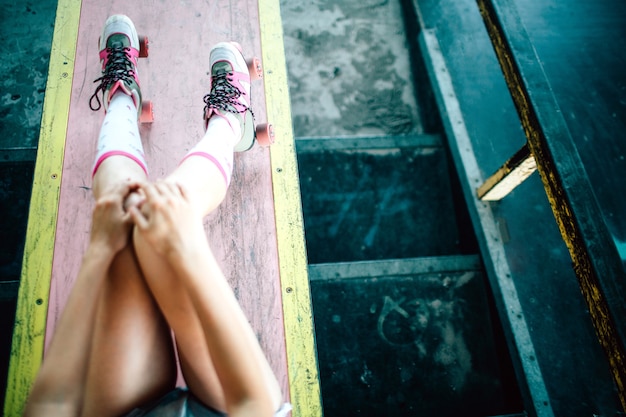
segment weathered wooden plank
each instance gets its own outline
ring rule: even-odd
[[[343,280],[368,277],[393,277],[429,273],[439,273],[455,271],[481,270],[480,256],[476,255],[452,255],[450,256],[428,257],[371,261],[348,262],[317,264],[308,265],[310,281],[319,281],[331,279],[339,279]]]
[[[4,409],[5,417],[21,416],[24,403],[42,360],[51,273],[64,154],[73,72],[79,16],[81,5],[81,0],[60,0],[58,4],[41,125],[39,144],[37,153],[21,277],[7,383],[7,391]]]
[[[530,153],[528,146],[526,144],[508,160],[477,189],[477,195],[479,199],[486,201],[494,201],[501,200],[533,173],[536,171],[536,163],[533,156]]]
[[[518,14],[515,4],[508,0],[477,0],[478,4],[528,140],[529,147],[535,158],[545,189],[562,236],[570,252],[582,292],[587,302],[600,343],[606,352],[622,406],[626,410],[626,323],[623,319],[626,315],[626,282],[621,259],[609,232],[577,149],[539,59]]]
[[[150,57],[139,62],[143,95],[155,103],[155,123],[140,128],[152,180],[163,177],[173,170],[183,156],[203,135],[202,98],[208,90],[208,51],[213,44],[227,40],[239,41],[247,55],[261,56],[261,33],[259,20],[264,21],[263,54],[268,95],[262,83],[252,84],[252,104],[258,122],[266,119],[266,101],[272,104],[272,121],[279,131],[271,162],[269,149],[257,146],[243,154],[237,154],[231,187],[221,207],[206,219],[205,227],[214,252],[260,340],[286,395],[290,392],[289,382],[293,381],[292,400],[299,415],[322,415],[319,392],[299,195],[282,43],[278,1],[214,2],[210,4],[160,4],[116,1],[109,3],[86,0],[71,3],[72,19],[57,21],[57,28],[73,32],[73,41],[62,40],[63,47],[71,46],[71,53],[52,49],[53,60],[62,59],[64,73],[58,78],[67,80],[54,105],[58,122],[64,123],[57,142],[39,150],[52,148],[41,161],[49,165],[60,154],[57,169],[42,176],[56,181],[56,198],[33,198],[31,209],[50,210],[54,204],[54,224],[50,223],[50,236],[39,234],[37,243],[46,245],[47,252],[38,251],[36,260],[48,266],[40,273],[39,290],[34,292],[28,279],[21,289],[39,306],[40,314],[35,318],[27,305],[18,315],[18,333],[13,345],[29,343],[19,350],[24,357],[16,357],[13,375],[21,379],[20,386],[10,382],[13,405],[7,405],[8,415],[18,415],[40,363],[44,346],[44,335],[52,333],[74,281],[89,231],[91,207],[91,169],[96,140],[103,114],[89,111],[88,101],[95,87],[92,82],[100,73],[97,42],[103,23],[110,14],[124,13],[130,16],[140,33],[150,37]],[[37,318],[37,330],[19,325],[24,320]],[[29,257],[24,263],[27,272],[37,265]],[[286,314],[294,314],[292,319],[283,320],[283,307]],[[274,179],[270,163],[278,164],[283,169],[274,169]],[[55,96],[49,89],[45,100],[52,100]],[[288,361],[286,345],[293,344]],[[30,237],[43,228],[37,224]],[[69,113],[59,113],[64,103]],[[281,302],[284,295],[289,297],[284,306]],[[54,79],[52,63],[50,80]],[[61,174],[65,181],[58,185]]]
[[[307,264],[296,155],[292,127],[289,92],[288,88],[284,47],[279,1],[261,1],[259,3],[259,12],[265,72],[265,89],[268,119],[275,125],[277,135],[276,142],[270,149],[279,263],[284,315],[285,337],[288,363],[289,383],[294,409],[293,416],[322,416],[321,392],[319,382],[310,289],[307,272]]]
[[[185,154],[203,135],[202,98],[210,89],[208,82],[208,56],[211,46],[220,41],[235,40],[241,44],[246,55],[259,55],[261,51],[257,3],[251,0],[244,2],[219,1],[208,4],[155,4],[147,2],[128,3],[121,1],[104,3],[93,0],[84,0],[82,6],[71,106],[65,162],[53,266],[47,332],[51,334],[60,315],[81,261],[76,255],[84,250],[90,222],[89,213],[93,203],[90,191],[92,159],[103,114],[89,110],[88,101],[94,90],[92,81],[100,75],[97,41],[104,22],[109,15],[122,12],[133,20],[139,33],[150,37],[150,56],[138,63],[144,98],[154,101],[155,123],[140,128],[151,179],[163,178],[174,169]],[[221,207],[205,219],[207,235],[217,259],[238,296],[243,309],[257,333],[284,390],[288,390],[277,255],[271,172],[269,168],[269,150],[256,146],[251,151],[236,155],[232,182],[227,196]],[[265,100],[262,83],[254,83],[252,87],[252,104],[258,121],[265,119]]]

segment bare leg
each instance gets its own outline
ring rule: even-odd
[[[103,410],[108,410],[110,415],[119,415],[162,395],[174,386],[176,373],[175,358],[170,331],[147,286],[137,262],[133,247],[130,243],[114,259],[99,298],[96,322],[86,378],[83,416],[103,415]],[[119,182],[132,181],[145,181],[145,173],[134,161],[122,156],[113,156],[103,161],[94,177],[94,194],[96,199],[109,187]]]
[[[184,161],[171,175],[167,177],[167,181],[177,183],[184,184],[188,190],[194,206],[197,210],[199,216],[204,216],[211,212],[219,206],[225,197],[227,190],[227,186],[221,172],[214,163],[201,156],[191,156]]]
[[[175,359],[170,331],[149,290],[139,269],[132,245],[128,245],[115,259],[110,269],[100,297],[96,319],[97,325],[95,329],[87,374],[83,412],[83,416],[103,415],[103,410],[108,410],[111,416],[120,415],[162,395],[174,387],[176,374]]]
[[[117,199],[117,214],[115,210],[115,199],[109,200],[113,205],[100,202],[95,206],[92,232],[89,244],[72,290],[59,321],[42,365],[32,388],[25,410],[25,416],[79,416],[84,398],[84,387],[91,348],[99,294],[106,278],[106,273],[118,248],[111,245],[102,244],[103,240],[96,237],[112,233],[115,229],[110,227],[115,219],[122,220],[121,197],[118,192]],[[123,227],[117,229],[120,237],[120,246],[124,245],[126,232]],[[105,234],[95,233],[105,229]],[[110,214],[103,217],[102,213]],[[123,220],[116,223],[123,224]]]
[[[92,238],[75,285],[59,324],[40,375],[31,395],[33,415],[55,415],[54,409],[61,411],[60,415],[111,416],[122,414],[150,399],[161,395],[174,386],[176,373],[174,354],[170,331],[145,282],[129,239],[129,228],[119,235],[119,244],[114,251],[108,249],[109,228],[115,216],[95,218],[95,210],[92,228]],[[146,181],[146,172],[141,141],[136,121],[137,105],[142,101],[134,69],[137,62],[139,45],[135,29],[131,21],[124,16],[113,16],[107,20],[100,41],[103,77],[90,103],[95,111],[100,108],[99,93],[103,93],[103,101],[108,110],[100,130],[93,185],[95,199],[110,202],[111,189],[121,189],[120,184]],[[117,214],[120,219],[125,218],[121,197],[118,192]],[[97,229],[103,237],[93,249],[93,233]],[[120,72],[119,66],[134,70]],[[101,208],[100,201],[95,208]]]
[[[224,200],[231,174],[234,149],[242,145],[244,149],[253,143],[252,120],[244,121],[249,114],[247,108],[249,101],[249,79],[246,65],[240,54],[229,45],[211,50],[211,58],[216,64],[212,66],[212,92],[219,91],[214,97],[207,96],[207,116],[209,120],[206,134],[200,143],[194,147],[180,165],[165,181],[184,186],[195,215],[199,219],[214,210]],[[206,340],[212,336],[205,334],[199,318],[199,313],[192,302],[190,295],[174,273],[170,265],[165,262],[135,228],[134,239],[135,249],[147,282],[164,315],[175,334],[183,373],[190,390],[206,404],[224,411],[226,404],[224,391],[228,389],[219,379]],[[278,409],[282,396],[276,379],[260,349],[255,354],[257,363],[261,364],[268,389],[272,392]],[[233,92],[238,103],[234,106],[232,100],[227,102],[228,111],[217,111],[208,104]],[[228,81],[232,85],[224,86],[225,78],[219,79],[224,62],[230,65]],[[243,332],[242,337],[249,338],[250,345],[258,344],[252,332]],[[202,284],[210,287],[210,279]],[[226,61],[219,61],[213,57],[218,56]],[[213,269],[220,271],[216,263]]]
[[[191,391],[204,403],[214,408],[225,411],[226,407],[224,387],[217,375],[206,340],[210,335],[205,334],[196,309],[186,289],[168,264],[152,248],[135,229],[134,240],[136,251],[147,281],[153,294],[171,327],[175,332],[181,365],[186,381]],[[224,181],[220,172],[212,166],[211,162],[201,157],[193,157],[186,160],[181,166],[167,181],[175,181],[190,190],[204,190],[204,195],[213,197],[202,198],[189,192],[190,199],[200,217],[220,203],[214,196],[223,196],[225,189]],[[263,354],[259,351],[255,362],[260,363],[266,380],[266,385],[273,393],[276,409],[278,409],[282,396],[274,375]],[[254,334],[242,332],[242,337],[248,338],[250,343],[258,343],[254,338]],[[220,269],[212,258],[214,274]],[[204,171],[205,176],[197,175],[200,170]],[[208,278],[205,285],[212,285]]]
[[[163,394],[174,386],[176,373],[174,352],[170,331],[149,290],[138,264],[132,244],[128,244],[113,261],[100,296],[85,386],[85,395],[83,415],[119,415]],[[96,199],[111,186],[128,181],[145,181],[147,176],[141,141],[137,124],[137,108],[141,102],[141,93],[138,82],[136,68],[139,52],[139,42],[133,23],[125,16],[118,15],[108,18],[100,38],[100,46],[103,71],[102,83],[92,98],[91,105],[98,100],[98,91],[102,91],[104,104],[107,112],[100,131],[93,183],[94,194]]]
[[[176,277],[169,264],[161,258],[136,230],[133,235],[135,249],[141,266],[151,291],[175,334],[181,366],[186,382],[191,391],[207,405],[220,410],[225,411],[225,400],[222,387],[215,371],[202,327],[187,291]],[[191,198],[200,217],[217,207],[225,197],[226,186],[220,170],[205,158],[197,156],[193,156],[186,159],[168,179],[188,186]]]
[[[122,206],[123,194],[111,192],[123,188],[120,183],[142,181],[146,175],[127,157],[113,157],[103,163],[95,178],[98,188],[90,242],[75,283],[30,396],[26,412],[30,416],[119,415],[173,387],[176,371],[170,332],[143,279],[132,248],[128,241],[130,225],[126,223],[126,231],[117,232],[118,242],[114,250],[108,243],[115,230],[111,225],[115,216],[97,217],[104,207],[116,209],[118,220],[124,217]],[[119,201],[111,206],[111,195],[116,196]],[[98,230],[103,238],[94,240]]]

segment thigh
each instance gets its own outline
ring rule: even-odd
[[[133,235],[135,249],[143,272],[150,290],[174,333],[182,372],[186,383],[191,392],[205,404],[219,410],[225,410],[225,401],[222,387],[214,367],[206,341],[204,332],[195,309],[185,288],[178,280],[168,264],[145,242],[139,233]]]
[[[119,253],[110,268],[107,279],[100,296],[87,372],[86,389],[82,414],[86,416],[97,415],[120,415],[138,406],[161,396],[174,387],[176,375],[175,357],[170,330],[156,304],[139,268],[133,248],[129,245]]]

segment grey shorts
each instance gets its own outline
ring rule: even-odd
[[[203,404],[186,389],[176,388],[158,400],[145,406],[135,409],[123,417],[227,417],[225,414]]]
[[[158,400],[143,407],[136,409],[122,417],[227,417],[227,415],[203,404],[190,392],[186,389],[180,388],[176,388]],[[282,408],[274,415],[277,417],[283,417],[287,415],[291,409],[290,404],[283,404]]]

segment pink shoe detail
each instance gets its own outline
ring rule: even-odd
[[[205,128],[208,127],[209,121],[215,115],[223,117],[234,131],[240,131],[241,135],[237,140],[235,147],[236,152],[244,151],[250,149],[254,142],[254,114],[251,108],[250,93],[251,79],[247,63],[241,51],[241,46],[234,42],[223,42],[214,46],[210,53],[210,60],[211,76],[210,80],[211,90],[204,98],[205,106],[204,110]],[[236,119],[240,124],[240,129],[233,128]],[[234,114],[237,118],[225,117],[226,113]]]
[[[134,65],[136,66],[138,62],[139,55],[139,51],[137,49],[130,47],[126,47],[126,53],[131,60]],[[107,48],[101,50],[99,54],[102,66],[102,71],[104,71],[107,63],[109,59],[109,52]]]
[[[106,20],[100,39],[100,47],[99,56],[101,63],[101,76],[93,82],[99,83],[89,102],[91,109],[95,111],[100,109],[104,104],[105,112],[111,99],[116,92],[122,92],[132,97],[139,115],[142,101],[137,70],[137,65],[140,54],[139,50],[140,46],[137,33],[133,23],[126,15],[113,15]]]
[[[108,105],[113,97],[118,91],[130,96],[132,98],[136,108],[141,110],[140,98],[138,94],[135,94],[135,90],[131,90],[122,80],[118,80],[110,89],[106,94],[106,99],[107,97],[105,108],[108,109]]]

